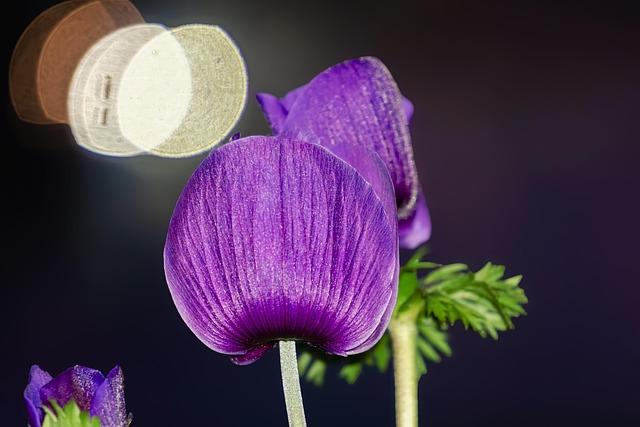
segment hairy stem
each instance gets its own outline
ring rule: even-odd
[[[395,390],[396,427],[418,427],[418,378],[416,360],[417,354],[416,343],[418,332],[416,322],[416,316],[420,309],[416,310],[411,310],[401,313],[392,319],[389,328],[392,344]]]
[[[306,427],[306,422],[300,384],[296,354],[295,341],[279,341],[281,373],[286,406],[289,426],[292,427]]]

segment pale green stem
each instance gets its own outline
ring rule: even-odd
[[[392,345],[394,371],[395,391],[396,427],[418,427],[418,379],[416,360],[417,355],[416,343],[418,332],[416,322],[417,312],[411,311],[392,318],[389,328]]]
[[[295,341],[279,341],[281,371],[283,387],[287,412],[289,427],[306,427],[306,422],[300,384],[296,354]]]

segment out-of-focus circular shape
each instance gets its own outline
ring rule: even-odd
[[[228,35],[220,27],[196,24],[178,27],[172,30],[172,34],[182,46],[190,64],[193,90],[191,102],[185,117],[181,125],[166,142],[150,150],[153,154],[166,157],[184,157],[196,154],[209,149],[220,141],[231,131],[238,121],[246,103],[247,93],[247,75],[244,61],[237,47]]]
[[[56,5],[39,15],[28,27],[21,36],[12,55],[9,72],[11,100],[20,119],[37,124],[60,123],[68,123],[67,106],[67,95],[74,70],[85,53],[101,38],[119,28],[144,21],[138,10],[127,0],[70,0]]]
[[[154,37],[141,47],[123,71],[116,99],[117,114],[122,133],[129,142],[144,151],[148,152],[165,143],[183,123],[192,101],[192,73],[190,64],[183,47],[171,32],[166,31]]]
[[[174,38],[171,44],[170,32],[162,26],[153,24],[141,24],[118,30],[97,42],[85,56],[76,70],[68,96],[69,112],[69,123],[77,143],[90,151],[115,156],[128,156],[138,154],[145,151],[124,135],[122,129],[122,115],[118,108],[119,98],[122,94],[121,85],[123,75],[129,68],[132,59],[153,40],[159,37],[163,37],[165,47],[171,45],[173,54],[161,64],[156,63],[160,69],[150,73],[147,67],[145,77],[146,81],[157,81],[158,76],[166,78],[168,71],[180,71],[178,78],[172,82],[171,86],[187,93],[191,92],[189,66],[180,46]],[[181,121],[181,116],[178,114],[160,127],[150,127],[147,131],[161,142],[170,136]],[[146,123],[144,115],[136,110],[124,112],[129,116],[124,121],[140,120],[142,125]],[[152,102],[158,99],[151,94],[144,94],[146,100]],[[168,104],[171,100],[164,99],[164,103]]]

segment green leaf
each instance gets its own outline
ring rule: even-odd
[[[422,360],[418,362],[417,368],[419,376],[426,373],[428,363],[433,362],[438,363],[442,360],[442,356],[450,357],[452,353],[451,347],[449,346],[447,333],[441,329],[437,323],[431,317],[419,316],[417,322],[419,331],[416,343],[417,349],[417,357]]]
[[[417,370],[418,378],[427,373],[427,367],[425,362],[423,358],[418,351],[417,353],[416,351],[416,366]]]
[[[423,338],[419,337],[417,340],[417,344],[418,348],[422,354],[426,359],[437,363],[441,361],[441,357],[433,347]]]
[[[452,354],[452,351],[447,340],[447,334],[439,328],[431,318],[424,317],[419,320],[418,325],[419,331],[426,341],[427,341],[441,353],[449,358]]]
[[[507,279],[503,279],[505,267],[488,263],[477,272],[471,272],[462,264],[454,264],[438,268],[429,273],[423,281],[423,293],[426,303],[426,314],[433,317],[442,324],[448,324],[452,325],[459,321],[466,328],[470,328],[482,336],[490,336],[494,339],[498,339],[498,332],[513,328],[512,318],[526,314],[522,306],[527,300],[525,293],[519,286],[521,276],[515,276]]]
[[[505,267],[488,263],[475,273],[466,264],[458,263],[442,265],[422,260],[427,250],[420,248],[400,270],[398,297],[393,316],[416,316],[418,335],[416,339],[416,364],[418,375],[426,374],[428,363],[437,362],[452,355],[447,333],[448,327],[459,323],[483,337],[498,338],[499,333],[513,328],[513,319],[526,313],[523,307],[528,301],[524,291],[519,286],[522,279],[520,275],[504,278]],[[365,370],[364,366],[375,366],[380,373],[387,371],[392,355],[391,342],[388,330],[376,345],[367,352],[346,358],[328,355],[316,349],[308,348],[301,352],[298,362],[301,377],[317,385],[322,385],[329,364],[339,364],[339,376],[352,385]]]
[[[89,413],[81,411],[75,401],[71,401],[64,406],[64,408],[60,407],[54,400],[50,402],[52,409],[44,405],[45,417],[42,426],[45,427],[100,427],[100,421],[98,417],[91,417]]]
[[[426,284],[431,284],[444,279],[449,278],[456,273],[469,269],[465,264],[457,263],[443,266],[438,268],[434,271],[430,273],[427,277],[425,281]]]
[[[346,364],[340,371],[339,376],[344,379],[348,384],[354,384],[360,375],[362,371],[363,367],[362,363],[355,362],[355,363]]]
[[[399,284],[398,293],[395,311],[401,311],[404,304],[413,296],[417,289],[419,284],[417,274],[415,271],[404,271],[400,273],[399,280]]]
[[[305,376],[306,380],[312,383],[317,386],[321,386],[324,382],[324,378],[326,370],[326,361],[320,358],[316,358],[311,364]]]
[[[385,372],[388,368],[391,357],[391,352],[389,338],[388,334],[384,334],[380,340],[373,348],[371,352],[377,368],[380,372]]]
[[[299,354],[298,359],[298,365],[299,375],[302,376],[306,373],[313,359],[311,354],[307,351],[303,351]]]
[[[402,268],[411,268],[422,261],[427,252],[427,246],[423,246],[418,248],[407,262]]]

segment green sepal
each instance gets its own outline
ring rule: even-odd
[[[90,413],[82,411],[73,399],[63,407],[60,407],[56,401],[50,401],[51,407],[43,406],[45,415],[42,427],[100,427],[101,425],[99,418],[90,416]]]

